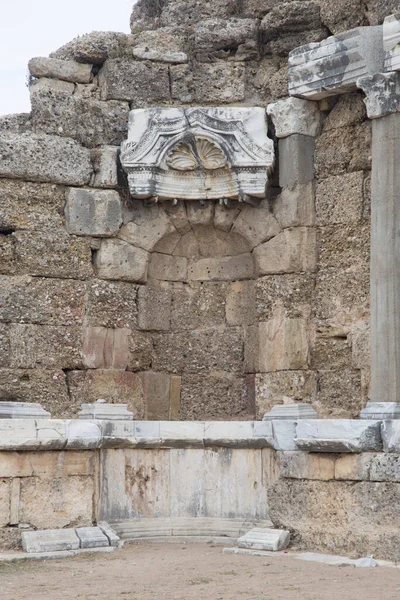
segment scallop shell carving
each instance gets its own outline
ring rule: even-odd
[[[224,153],[216,144],[209,140],[204,138],[196,138],[196,155],[192,148],[185,142],[178,143],[169,154],[167,158],[167,163],[172,169],[184,171],[193,170],[200,167],[210,170],[222,168],[227,165],[227,159]]]

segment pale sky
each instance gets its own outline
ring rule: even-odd
[[[38,56],[46,56],[78,35],[95,31],[117,31],[129,33],[129,17],[135,0],[0,0],[0,115],[30,111],[29,94],[26,86],[27,64],[30,58]]]

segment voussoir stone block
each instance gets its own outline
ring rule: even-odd
[[[165,236],[176,231],[165,212],[159,211],[157,218],[145,220],[142,224],[138,224],[134,222],[130,222],[123,226],[119,233],[119,237],[133,245],[148,251],[152,251],[157,243]]]
[[[44,77],[55,78],[66,81],[85,84],[90,82],[92,75],[92,65],[79,63],[75,61],[61,60],[53,58],[39,57],[37,58],[33,58],[29,61],[28,66],[30,72],[33,77]]]
[[[32,531],[22,532],[21,537],[23,550],[28,553],[45,552],[50,552],[79,549],[79,539],[74,529],[55,529],[53,530]]]
[[[258,271],[259,275],[264,275],[280,273],[312,272],[316,270],[317,260],[317,244],[316,233],[315,228],[297,227],[292,229],[286,229],[270,240],[256,247],[253,253]]]
[[[142,249],[133,246],[119,239],[104,239],[101,243],[100,247],[96,254],[94,263],[97,270],[98,278],[117,280],[140,282],[146,282],[148,265],[149,253]]]
[[[279,225],[275,218],[268,209],[258,208],[250,206],[246,206],[240,213],[233,225],[232,230],[243,236],[248,242],[251,249],[268,240],[277,235],[281,230]]]
[[[106,237],[115,235],[122,223],[122,212],[121,203],[119,195],[116,191],[108,190],[95,190],[71,188],[66,193],[66,204],[65,208],[66,228],[69,233],[77,235]]]
[[[274,123],[276,136],[282,138],[295,134],[300,134],[315,137],[318,132],[320,124],[320,112],[317,103],[298,98],[289,98],[284,100],[280,100],[273,104],[268,105],[267,112],[271,117]]]
[[[277,317],[268,321],[259,324],[259,353],[260,351],[259,364],[260,372],[270,372],[301,369],[307,368],[309,355],[309,346],[306,321],[303,319],[294,319]]]
[[[151,255],[148,272],[149,278],[158,280],[173,281],[182,281],[187,279],[187,266],[188,262],[185,257],[168,255],[154,252]]]
[[[385,452],[391,452],[400,453],[400,419],[389,421],[383,421],[381,429],[383,444]]]
[[[381,429],[381,421],[363,421],[340,419],[326,419],[324,420],[299,420],[296,426],[296,436],[294,441],[299,450],[318,452],[353,452],[376,451],[380,450],[382,446]]]
[[[28,134],[0,134],[0,177],[16,179],[24,179],[30,181],[46,182],[78,186],[88,184],[93,170],[89,150],[85,149],[72,139],[66,139],[51,135]]]

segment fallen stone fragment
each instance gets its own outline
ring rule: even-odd
[[[43,57],[37,57],[30,60],[28,64],[29,71],[33,77],[44,77],[55,78],[75,83],[89,83],[91,79],[91,75],[92,65],[79,63],[75,61],[69,61]]]
[[[108,538],[100,528],[101,527],[84,527],[78,528],[75,531],[79,539],[81,548],[89,548],[102,547],[109,546],[109,542]]]
[[[22,532],[21,537],[23,550],[30,553],[37,552],[49,552],[71,550],[78,549],[80,545],[78,537],[73,529],[55,529],[53,530],[47,530]]]
[[[285,530],[258,528],[254,528],[238,539],[237,544],[239,548],[244,548],[258,550],[278,551],[287,547],[290,540],[290,532]]]

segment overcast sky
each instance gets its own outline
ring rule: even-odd
[[[0,115],[21,112],[29,112],[30,107],[28,90],[26,86],[27,64],[30,58],[38,56],[46,56],[78,35],[95,31],[114,31],[129,32],[129,17],[135,0],[0,0]]]

